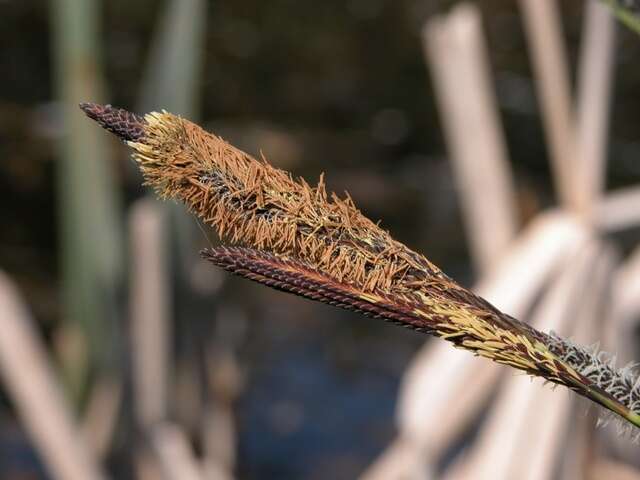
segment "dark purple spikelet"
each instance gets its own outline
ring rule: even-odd
[[[418,331],[431,332],[432,326],[423,318],[417,316],[412,312],[417,306],[380,295],[361,296],[361,292],[346,283],[339,282],[299,261],[288,258],[282,258],[265,252],[243,247],[219,247],[212,249],[203,250],[200,254],[203,258],[233,274],[243,277],[273,288],[344,309],[357,312],[369,317],[378,318]]]
[[[126,110],[114,107],[110,105],[101,105],[93,103],[80,103],[79,106],[87,116],[97,122],[100,126],[114,134],[124,141],[132,141],[136,142],[141,140],[145,134],[144,127],[148,124],[144,118]]]

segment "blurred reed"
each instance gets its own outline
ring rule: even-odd
[[[143,111],[166,108],[179,114],[197,118],[199,109],[207,20],[207,3],[203,0],[172,0],[166,3],[165,9],[160,17],[153,37],[150,51],[142,81],[140,85],[138,106]]]
[[[24,427],[29,435],[50,475],[57,480],[99,480],[104,478],[102,470],[84,438],[57,376],[53,368],[54,363],[16,287],[6,275],[0,271],[0,310],[2,317],[2,335],[0,335],[0,371],[5,389]]]
[[[60,102],[65,135],[61,142],[57,174],[58,178],[61,265],[62,277],[62,345],[77,345],[61,352],[62,368],[72,396],[77,400],[85,394],[91,370],[101,371],[115,361],[114,352],[115,331],[121,314],[118,296],[123,278],[123,252],[120,196],[110,167],[111,149],[109,144],[95,129],[87,128],[72,106],[88,95],[104,98],[104,87],[102,78],[99,26],[101,22],[101,2],[94,0],[54,0],[52,4],[53,46],[58,97]]]
[[[166,108],[192,118],[199,118],[199,111],[206,32],[207,6],[205,0],[172,0],[166,3],[165,10],[160,17],[153,37],[150,51],[142,81],[140,85],[138,107],[142,111]],[[167,204],[171,250],[173,265],[184,288],[188,292],[189,288],[185,285],[189,276],[189,269],[196,257],[193,253],[195,223],[182,209],[172,204]]]
[[[488,50],[480,24],[482,19],[472,4],[461,4],[450,17],[437,17],[427,22],[422,30],[422,41],[426,58],[430,61],[434,87],[444,125],[444,133],[450,151],[454,175],[458,188],[463,216],[475,270],[480,275],[489,272],[500,259],[516,235],[518,228],[515,188],[507,151],[506,142],[489,71]]]
[[[580,210],[579,198],[576,191],[575,177],[573,173],[577,154],[573,121],[573,110],[570,88],[570,76],[565,43],[562,37],[562,28],[558,4],[554,1],[519,0],[529,50],[540,104],[552,171],[559,204],[569,209]]]

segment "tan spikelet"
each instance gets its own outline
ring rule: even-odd
[[[148,184],[154,187],[161,196],[176,198],[184,202],[192,212],[214,227],[229,241],[282,254],[293,254],[335,277],[338,281],[356,282],[371,291],[378,289],[389,293],[404,294],[413,292],[436,276],[441,276],[441,271],[425,258],[392,239],[389,234],[361,214],[350,198],[340,199],[335,194],[327,195],[323,179],[313,188],[303,180],[294,180],[290,174],[252,157],[186,120],[165,112],[147,114],[144,141],[128,141]]]

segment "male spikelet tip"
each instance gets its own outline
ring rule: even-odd
[[[628,369],[618,369],[596,352],[553,335],[541,332],[501,312],[485,300],[459,285],[424,257],[393,239],[389,233],[363,215],[348,196],[344,200],[326,192],[322,176],[315,187],[241,151],[189,121],[166,112],[153,112],[142,117],[115,107],[84,103],[79,106],[91,118],[116,135],[135,151],[133,155],[148,184],[163,198],[173,198],[182,201],[192,213],[216,229],[223,240],[232,245],[202,251],[203,258],[233,273],[284,291],[393,322],[448,340],[458,347],[557,384],[563,385],[603,406],[632,425],[640,428],[640,383],[636,374]]]

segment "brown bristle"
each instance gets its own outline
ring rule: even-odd
[[[101,105],[93,103],[80,103],[79,106],[88,117],[96,121],[103,128],[113,133],[125,142],[130,141],[139,142],[144,136],[146,122],[144,118],[126,110],[114,107],[110,105]]]

